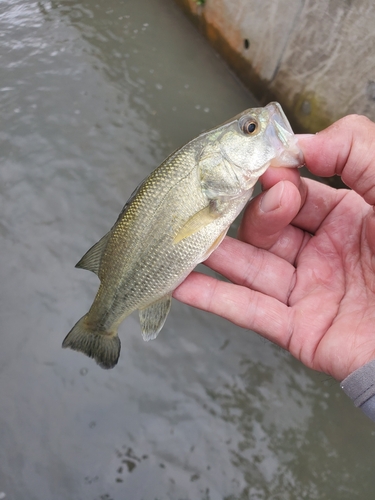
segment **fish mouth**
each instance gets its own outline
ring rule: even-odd
[[[298,145],[296,136],[295,136],[288,120],[279,103],[275,102],[271,102],[266,107],[269,113],[270,121],[266,132],[269,137],[271,143],[276,152],[275,156],[271,161],[270,166],[275,167],[279,167],[280,166],[293,168],[301,166],[304,164],[304,157],[302,151]]]

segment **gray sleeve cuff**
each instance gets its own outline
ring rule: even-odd
[[[370,418],[375,421],[375,359],[362,367],[356,370],[343,380],[340,385],[344,391],[353,401],[356,407],[358,407]]]

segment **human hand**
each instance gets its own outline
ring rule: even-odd
[[[175,290],[174,297],[188,304],[217,314],[244,328],[251,329],[287,350],[307,366],[326,373],[340,380],[375,357],[375,212],[375,124],[364,117],[351,115],[340,120],[315,136],[300,136],[299,143],[304,153],[307,168],[314,174],[325,177],[337,174],[352,190],[338,190],[313,180],[301,178],[297,170],[269,168],[261,179],[264,192],[252,200],[246,209],[239,231],[238,240],[227,237],[205,264],[229,279],[229,283],[194,272]]]

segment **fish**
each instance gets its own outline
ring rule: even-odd
[[[119,324],[134,311],[138,310],[143,340],[148,341],[157,337],[165,322],[171,307],[172,293],[198,264],[206,260],[222,241],[231,225],[249,200],[256,182],[269,166],[297,167],[303,165],[303,156],[291,127],[279,103],[273,102],[263,107],[247,109],[224,123],[201,134],[168,156],[135,190],[125,205],[112,228],[93,246],[89,249],[75,267],[93,271],[100,279],[99,288],[89,311],[75,325],[65,338],[61,346],[81,352],[94,359],[102,368],[111,369],[118,363],[121,346],[118,331]]]

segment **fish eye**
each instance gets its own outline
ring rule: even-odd
[[[246,118],[240,125],[241,129],[245,134],[249,135],[253,135],[257,133],[259,128],[259,125],[256,119],[251,117],[252,118]]]

